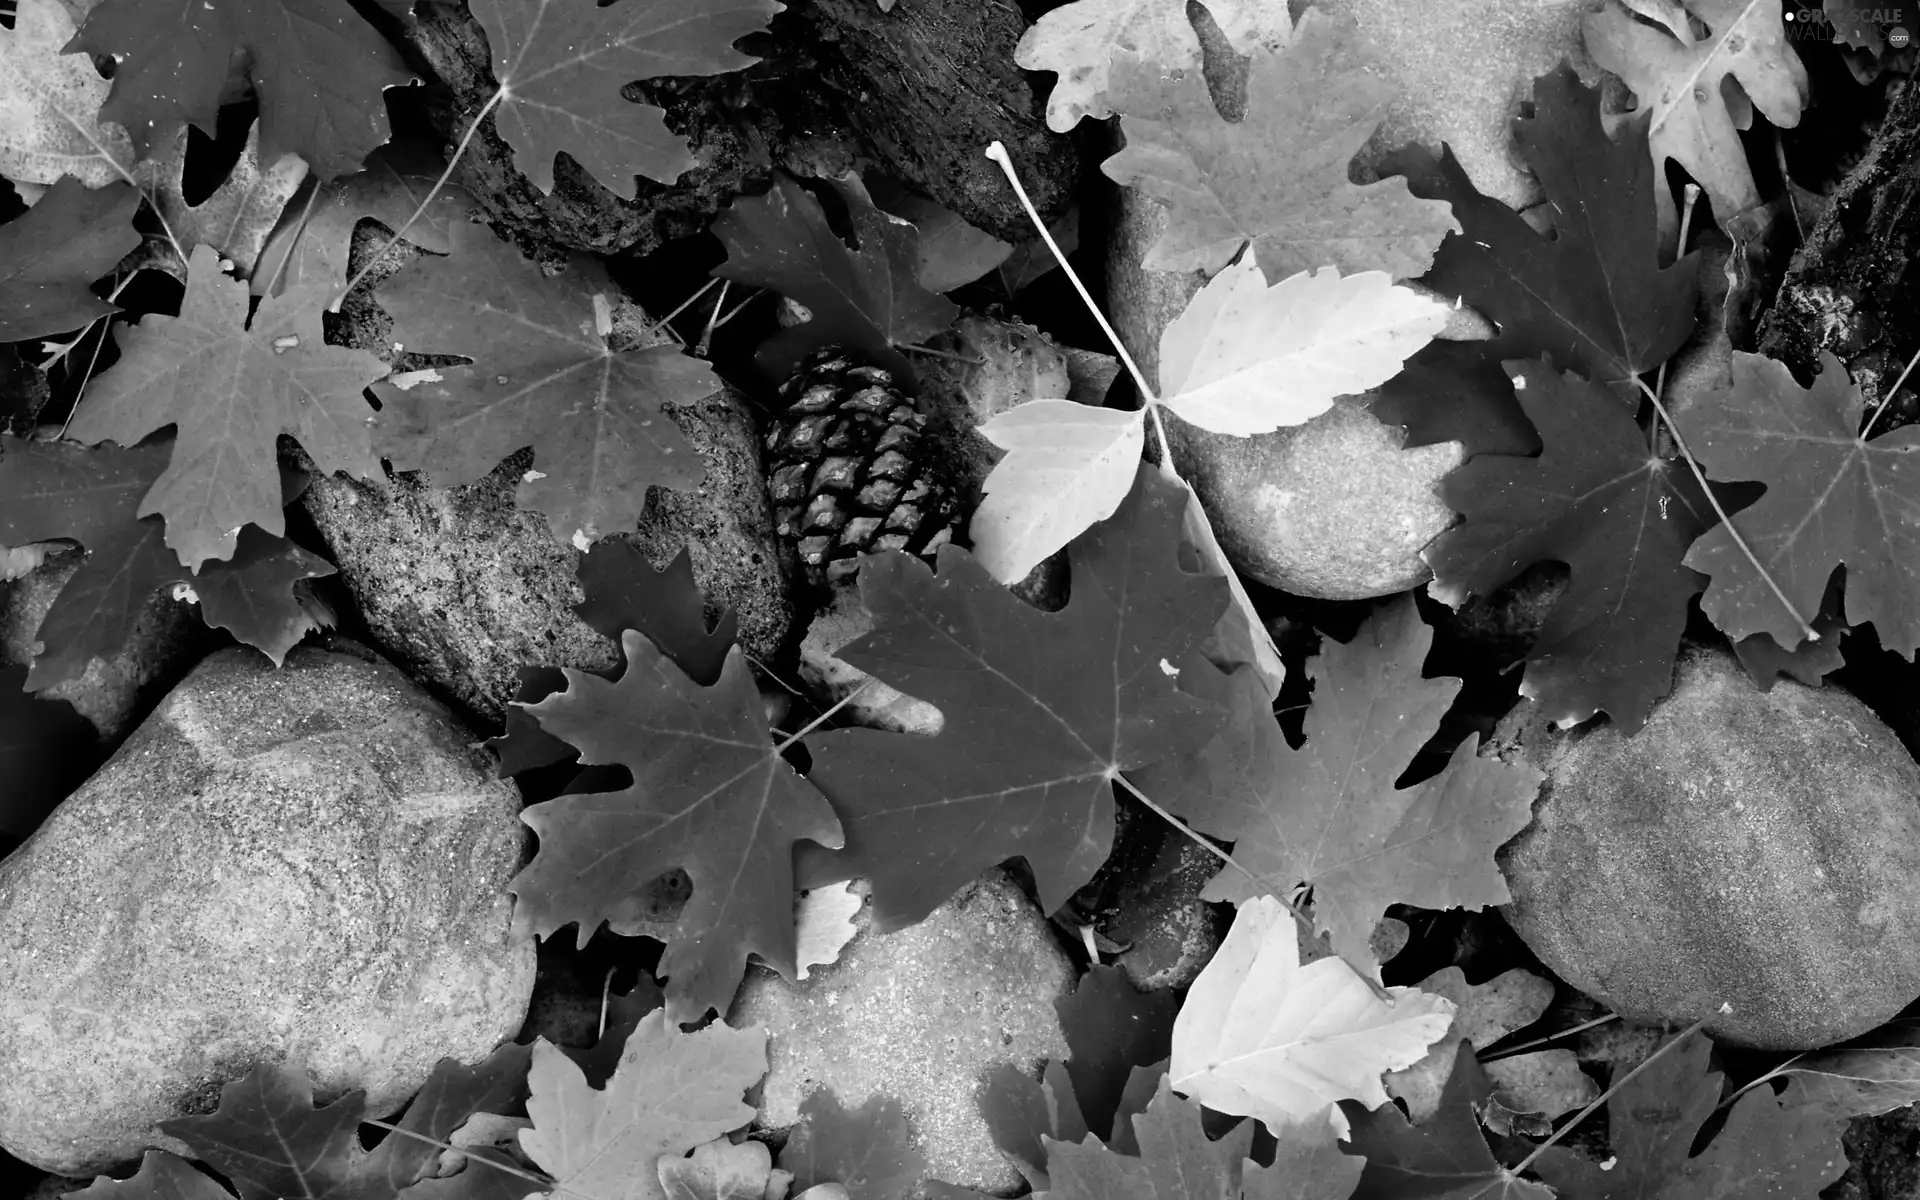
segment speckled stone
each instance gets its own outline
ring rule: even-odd
[[[1587,55],[1580,29],[1581,14],[1600,7],[1599,0],[1454,0],[1440,5],[1427,0],[1315,0],[1315,7],[1353,17],[1385,67],[1403,86],[1377,131],[1356,158],[1364,182],[1377,177],[1371,165],[1411,140],[1435,149],[1447,143],[1480,191],[1518,209],[1540,201],[1540,186],[1511,147],[1510,123],[1524,100],[1531,100],[1533,80],[1568,59],[1584,83],[1592,86],[1603,74]]]
[[[1705,1027],[1724,1041],[1770,1049],[1809,1049],[1853,1037],[1886,1022],[1920,993],[1920,771],[1896,737],[1861,701],[1833,687],[1815,688],[1784,680],[1762,694],[1728,651],[1696,648],[1681,656],[1673,692],[1631,739],[1603,721],[1564,734],[1518,713],[1488,745],[1492,752],[1528,758],[1548,774],[1530,824],[1497,857],[1514,898],[1503,914],[1553,972],[1629,1020],[1689,1022],[1729,1002],[1733,1010]]]
[[[574,574],[581,552],[554,539],[544,515],[515,508],[514,494],[520,477],[534,462],[524,450],[473,485],[442,490],[413,473],[392,477],[383,488],[318,473],[303,498],[381,651],[482,722],[499,723],[517,687],[519,667],[543,665],[602,670],[617,662],[617,646],[581,622],[570,607],[581,598]],[[688,547],[696,580],[710,601],[737,609],[741,645],[762,660],[776,654],[791,621],[783,554],[776,541],[751,414],[743,397],[725,391],[696,404],[666,410],[707,464],[708,478],[692,493],[653,488],[636,531],[617,535],[636,543],[657,570]]]
[[[174,600],[168,592],[160,589],[147,599],[125,644],[111,655],[90,659],[81,676],[35,693],[47,699],[65,700],[92,723],[109,746],[127,735],[143,710],[186,674],[195,661],[218,643],[218,637],[205,627],[193,605]],[[12,582],[0,582],[0,664],[30,665],[38,645],[36,633],[61,591],[85,561],[85,552],[64,548],[48,555],[38,567]]]
[[[928,1161],[928,1177],[1006,1195],[1024,1179],[996,1147],[977,1106],[976,1092],[988,1072],[1006,1062],[1033,1073],[1048,1058],[1065,1058],[1068,1051],[1054,1002],[1072,989],[1073,972],[1042,915],[1006,875],[997,871],[966,887],[919,924],[886,936],[869,933],[865,911],[855,921],[861,929],[832,966],[813,968],[807,980],[794,984],[763,968],[752,966],[727,1022],[737,1028],[757,1023],[769,1029],[769,1073],[759,1097],[758,1125],[779,1129],[796,1123],[800,1103],[814,1088],[831,1085],[843,1106],[853,1108],[877,1093],[901,1102]]]
[[[1100,929],[1107,937],[1128,947],[1116,960],[1134,986],[1145,992],[1189,986],[1216,951],[1230,922],[1230,908],[1200,900],[1202,889],[1220,870],[1220,860],[1185,837],[1173,836],[1164,841],[1150,868],[1127,883],[1113,901],[1115,916]]]
[[[370,651],[336,640],[337,651],[298,647],[277,672],[255,651],[236,647],[211,655],[175,688],[106,765],[0,865],[0,1147],[50,1172],[83,1176],[131,1165],[148,1146],[188,1152],[155,1123],[215,1108],[221,1086],[262,1062],[304,1062],[323,1101],[363,1087],[374,1113],[388,1114],[417,1089],[442,1056],[476,1062],[521,1026],[534,976],[533,942],[511,936],[507,882],[522,864],[528,841],[514,784],[491,778],[445,710]]]

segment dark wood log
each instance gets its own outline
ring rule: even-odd
[[[1920,250],[1920,87],[1909,81],[1892,103],[1864,158],[1847,174],[1792,261],[1771,308],[1760,324],[1759,351],[1786,363],[1803,383],[1810,381],[1818,367],[1818,351],[1831,350],[1860,385],[1871,410],[1920,344],[1920,270],[1913,269]],[[1920,378],[1911,378],[1885,416],[1875,426],[1876,433],[1920,418]]]
[[[455,174],[498,226],[528,248],[566,247],[604,254],[642,254],[701,229],[737,195],[765,190],[775,167],[806,176],[874,167],[1003,239],[1025,239],[1032,229],[997,168],[982,155],[995,138],[1007,145],[1045,217],[1058,216],[1069,204],[1078,163],[1071,140],[1045,129],[1042,108],[1011,55],[1026,22],[1014,5],[995,0],[900,3],[884,14],[872,0],[794,0],[766,35],[742,40],[742,48],[764,59],[746,71],[710,78],[670,78],[628,84],[626,96],[664,108],[669,128],[690,141],[699,164],[670,186],[639,178],[636,200],[628,201],[603,188],[564,153],[556,161],[554,191],[545,195],[519,173],[491,118],[484,122]],[[495,89],[486,37],[463,4],[421,3],[409,39],[440,84],[433,120],[450,144],[458,139]]]

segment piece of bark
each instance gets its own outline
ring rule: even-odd
[[[676,238],[700,232],[737,195],[765,190],[775,167],[807,177],[873,167],[926,194],[997,237],[1023,241],[1031,229],[1006,182],[983,152],[995,138],[1006,144],[1044,216],[1051,219],[1067,209],[1078,163],[1070,140],[1045,130],[1042,113],[1011,53],[1026,24],[1016,8],[990,0],[951,0],[939,5],[898,5],[884,14],[869,0],[797,0],[771,22],[770,34],[741,39],[741,48],[763,60],[743,71],[712,77],[675,77],[627,84],[626,97],[662,107],[669,130],[688,139],[698,163],[671,186],[638,177],[636,199],[627,201],[598,184],[566,154],[556,156],[554,191],[543,194],[515,168],[512,151],[489,120],[482,124],[453,176],[477,200],[495,226],[536,255],[543,244],[606,254],[645,254]],[[463,4],[421,3],[408,38],[444,87],[431,118],[452,145],[496,89],[485,34]]]
[[[1912,315],[1920,310],[1920,273],[1908,270],[1920,248],[1920,87],[1909,82],[1894,100],[1865,157],[1844,178],[1790,266],[1773,305],[1760,326],[1759,352],[1785,362],[1804,384],[1814,378],[1820,349],[1832,351],[1860,386],[1870,409],[1879,403],[1884,388],[1896,379],[1920,340]],[[1875,427],[1876,433],[1920,418],[1912,382]]]

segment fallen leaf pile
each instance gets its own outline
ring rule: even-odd
[[[1446,733],[1463,684],[1425,673],[1434,635],[1410,596],[1373,607],[1349,640],[1326,639],[1301,678],[1304,736],[1288,741],[1274,706],[1286,679],[1260,607],[1226,563],[1204,507],[1169,465],[1143,462],[1165,414],[1232,438],[1295,427],[1368,393],[1411,444],[1459,441],[1470,457],[1439,486],[1460,519],[1425,550],[1443,603],[1487,597],[1540,564],[1562,564],[1566,589],[1527,649],[1519,686],[1553,721],[1604,716],[1631,733],[1669,687],[1693,600],[1757,674],[1805,677],[1838,664],[1803,637],[1871,624],[1883,647],[1920,651],[1912,433],[1871,408],[1831,356],[1810,388],[1778,362],[1741,353],[1670,430],[1642,408],[1658,372],[1694,334],[1699,260],[1677,255],[1669,163],[1703,187],[1721,226],[1761,201],[1739,134],[1756,113],[1789,127],[1809,100],[1778,0],[1606,0],[1585,21],[1585,45],[1633,93],[1634,109],[1607,114],[1569,65],[1535,79],[1514,138],[1549,202],[1525,217],[1480,191],[1446,147],[1405,146],[1369,183],[1349,175],[1396,91],[1355,19],[1286,4],[1206,0],[1202,7],[1246,62],[1244,113],[1229,121],[1216,103],[1188,6],[1179,0],[1074,0],[1047,12],[1013,49],[1015,62],[1057,76],[1045,111],[1057,131],[1112,117],[1122,140],[1103,173],[1164,207],[1147,267],[1208,276],[1159,341],[1159,378],[1140,379],[1138,407],[1069,398],[1065,372],[979,432],[1000,452],[959,543],[931,563],[892,551],[863,558],[857,575],[871,630],[836,653],[885,685],[939,710],[931,736],[829,726],[788,736],[772,724],[730,612],[714,613],[685,554],[658,572],[616,534],[633,529],[652,488],[693,491],[705,469],[676,418],[724,384],[700,352],[614,335],[625,298],[608,263],[535,261],[483,225],[481,200],[436,183],[450,167],[443,146],[389,138],[387,92],[416,82],[382,29],[414,18],[407,0],[227,0],[180,9],[138,0],[26,0],[0,34],[0,168],[23,207],[0,227],[0,341],[10,370],[63,379],[62,408],[0,412],[0,554],[21,570],[79,559],[34,634],[31,662],[0,668],[0,831],[25,836],[103,749],[68,703],[38,695],[113,657],[152,603],[192,604],[275,661],[331,615],[311,590],[333,567],[287,538],[283,509],[305,482],[277,462],[279,439],[294,440],[320,472],[467,485],[531,450],[515,503],[582,552],[576,614],[619,647],[602,671],[521,663],[521,689],[493,746],[503,773],[559,769],[561,789],[524,815],[540,838],[512,885],[520,928],[585,944],[602,927],[632,929],[647,889],[683,886],[657,970],[609,1005],[596,1046],[505,1045],[482,1064],[443,1063],[383,1137],[359,1093],[320,1096],[298,1063],[259,1067],[165,1130],[244,1197],[896,1200],[921,1184],[928,1157],[899,1099],[814,1092],[777,1157],[744,1132],[767,1036],[723,1020],[751,958],[793,979],[852,938],[868,882],[867,926],[882,935],[922,920],[986,869],[1023,858],[1051,915],[1100,874],[1116,838],[1116,793],[1133,794],[1230,858],[1206,887],[1238,908],[1230,933],[1184,996],[1145,996],[1097,963],[1059,1008],[1070,1053],[1035,1079],[1011,1067],[981,1082],[981,1111],[1038,1196],[1235,1200],[1814,1196],[1844,1168],[1844,1120],[1920,1100],[1920,1035],[1896,1026],[1732,1083],[1700,1036],[1671,1043],[1636,1074],[1616,1069],[1604,1140],[1611,1159],[1543,1141],[1598,1093],[1565,1046],[1486,1050],[1538,1020],[1555,985],[1526,971],[1478,979],[1426,967],[1385,985],[1376,935],[1389,908],[1480,909],[1509,899],[1493,853],[1529,820],[1539,774]],[[1012,297],[1053,266],[1049,252],[994,239],[889,181],[778,172],[764,192],[734,197],[710,225],[727,283],[778,294],[783,320],[753,350],[761,384],[839,343],[910,383],[963,308],[945,293],[995,284]],[[632,199],[698,165],[661,110],[622,89],[637,81],[736,72],[782,7],[772,0],[471,0],[499,90],[480,102],[532,189],[553,194],[562,156],[581,184]],[[229,1188],[173,1154],[149,1152],[136,1174],[76,1193],[101,1200],[215,1200]],[[227,172],[189,199],[193,142],[249,103],[249,130]],[[348,294],[376,303],[394,321],[378,353],[328,343],[328,319]],[[371,284],[347,270],[358,223],[406,228]],[[1064,551],[1064,605],[1044,612],[1004,587]],[[1488,342],[1437,342],[1450,306],[1472,308],[1495,328]],[[1854,8],[1829,4],[1861,53],[1878,54]]]

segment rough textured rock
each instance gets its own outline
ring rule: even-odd
[[[1730,1002],[1733,1011],[1706,1026],[1723,1040],[1762,1048],[1801,1049],[1837,1042],[1882,1024],[1920,994],[1920,770],[1894,735],[1862,702],[1834,688],[1813,689],[1785,680],[1761,694],[1732,655],[1722,650],[1688,649],[1677,667],[1674,690],[1632,739],[1601,722],[1563,734],[1516,714],[1503,724],[1496,752],[1525,756],[1548,773],[1530,824],[1498,856],[1515,900],[1503,911],[1511,925],[1554,973],[1632,1021],[1690,1021]]]
[[[116,743],[127,734],[146,708],[184,675],[193,663],[221,640],[201,622],[196,607],[173,600],[166,591],[158,591],[148,599],[125,646],[116,655],[91,659],[81,677],[35,693],[45,698],[65,700],[92,722],[106,744]],[[52,553],[38,568],[11,582],[0,582],[0,661],[13,666],[30,664],[37,643],[34,634],[64,586],[84,561],[84,552],[72,548]]]
[[[521,866],[528,842],[513,784],[491,779],[446,711],[372,653],[342,640],[334,651],[297,647],[278,671],[250,649],[225,649],[199,664],[105,766],[0,867],[0,1146],[57,1174],[86,1175],[132,1164],[146,1147],[188,1150],[153,1127],[161,1120],[214,1109],[221,1086],[261,1061],[303,1061],[324,1101],[363,1087],[375,1112],[389,1113],[419,1087],[441,1056],[475,1062],[521,1026],[536,962],[531,940],[511,938],[507,881]]]
[[[1165,421],[1175,465],[1195,489],[1207,511],[1223,551],[1243,573],[1263,583],[1302,596],[1343,600],[1385,595],[1415,587],[1432,576],[1420,551],[1454,521],[1454,514],[1437,495],[1438,482],[1466,459],[1460,442],[1444,442],[1403,450],[1404,430],[1375,419],[1362,397],[1342,397],[1325,413],[1301,425],[1240,439],[1191,426],[1168,414]]]
[[[542,515],[514,508],[514,487],[532,460],[524,450],[472,486],[436,489],[414,473],[392,477],[383,488],[317,473],[302,502],[313,516],[372,636],[409,673],[439,689],[483,722],[498,723],[517,686],[517,669],[531,664],[603,669],[617,662],[617,647],[580,621],[570,607],[581,598],[574,577],[580,551],[555,541]],[[621,535],[641,547],[656,570],[688,547],[696,580],[711,602],[736,608],[742,648],[764,660],[784,641],[791,616],[782,557],[774,537],[752,420],[742,397],[723,391],[695,406],[669,406],[669,413],[707,463],[708,478],[692,493],[653,488],[636,532]]]
[[[834,965],[814,968],[804,982],[792,983],[763,968],[752,966],[728,1020],[734,1027],[763,1023],[769,1031],[769,1073],[759,1098],[759,1124],[780,1129],[797,1122],[799,1102],[814,1088],[830,1084],[843,1106],[853,1108],[878,1093],[902,1103],[929,1162],[929,1177],[989,1191],[1010,1192],[1023,1178],[995,1147],[974,1098],[985,1073],[1003,1062],[1034,1071],[1046,1058],[1066,1058],[1067,1050],[1054,1001],[1071,990],[1073,973],[1039,911],[1003,873],[995,872],[962,890],[920,924],[882,937],[867,932],[865,914],[855,919],[861,930]]]

